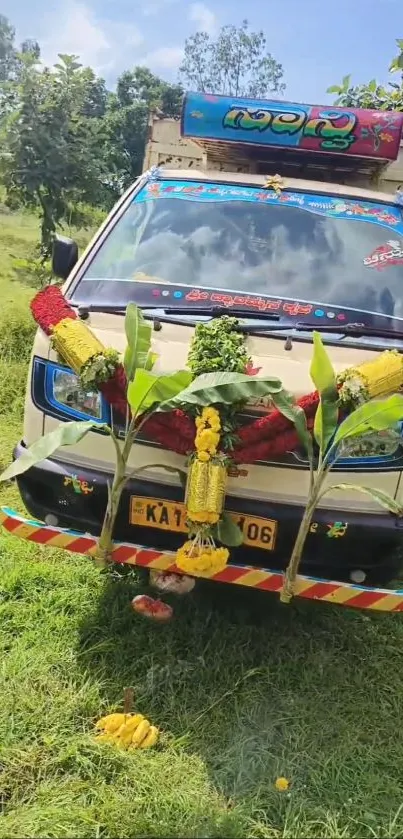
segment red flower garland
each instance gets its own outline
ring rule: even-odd
[[[99,386],[100,391],[108,403],[124,418],[126,417],[128,405],[126,397],[127,383],[126,375],[122,364],[119,364],[116,368],[113,377]]]
[[[299,447],[299,438],[292,423],[279,410],[275,409],[264,416],[239,429],[239,442],[233,454],[236,463],[251,463],[261,460],[277,458]],[[148,438],[160,444],[165,448],[183,455],[188,454],[193,448],[195,433],[194,421],[180,410],[169,413],[153,414],[144,425],[144,431]],[[47,335],[51,336],[53,328],[65,318],[77,319],[76,313],[65,299],[59,287],[53,284],[39,291],[30,304],[34,319]],[[127,381],[123,366],[119,363],[112,378],[101,384],[99,389],[107,401],[122,417],[126,417],[128,407],[126,397]],[[313,420],[319,401],[318,393],[314,392],[301,398],[297,404],[306,412],[308,428],[313,427]],[[260,369],[248,364],[246,371],[249,375],[256,375]]]
[[[48,336],[52,335],[53,328],[66,319],[77,320],[77,314],[65,299],[59,287],[55,285],[50,285],[39,291],[31,302],[30,306],[32,314],[36,322]],[[114,374],[108,381],[101,384],[99,388],[107,401],[122,417],[126,417],[127,407],[126,395],[127,383],[124,367],[120,364],[116,368]]]
[[[241,428],[239,432],[239,438],[243,444],[254,444],[262,440],[269,439],[282,433],[293,427],[293,425],[279,410],[275,409],[268,414]],[[316,391],[302,397],[297,401],[297,405],[303,409],[307,417],[314,417],[319,403],[319,393]]]
[[[59,287],[55,285],[51,285],[39,291],[33,299],[30,304],[31,311],[35,321],[49,337],[52,333],[52,328],[64,319],[69,318],[74,320],[78,317],[75,312],[66,301]]]

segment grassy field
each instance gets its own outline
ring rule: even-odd
[[[298,603],[283,608],[274,597],[212,587],[178,602],[173,623],[161,628],[144,622],[130,610],[130,598],[143,590],[133,573],[125,577],[102,576],[86,559],[35,547],[7,536],[0,536],[0,639],[1,651],[0,758],[0,837],[202,837],[382,837],[386,839],[403,836],[403,617],[372,615],[327,606]],[[36,220],[29,216],[0,215],[0,463],[8,462],[14,442],[19,439],[28,348],[32,327],[27,306],[33,288],[13,278],[12,259],[31,254],[37,235]],[[135,688],[136,706],[164,730],[160,747],[147,753],[126,754],[95,744],[91,734],[96,717],[119,704],[126,685]],[[277,793],[273,782],[282,774],[292,782],[289,793]],[[0,490],[1,503],[19,504],[15,491],[8,486]]]

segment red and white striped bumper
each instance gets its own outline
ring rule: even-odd
[[[330,581],[299,575],[296,582],[295,595],[306,599],[327,602],[356,608],[387,612],[403,612],[403,590],[369,588],[352,584]],[[2,507],[0,511],[0,523],[8,533],[39,545],[62,549],[92,557],[96,549],[96,538],[82,533],[50,526],[37,521],[24,518],[11,509]],[[117,563],[128,564],[165,572],[181,573],[175,564],[175,554],[171,552],[163,552],[130,543],[116,542],[113,549],[113,561]],[[255,568],[249,566],[230,564],[221,572],[208,578],[217,582],[227,583],[279,593],[283,584],[283,573]]]

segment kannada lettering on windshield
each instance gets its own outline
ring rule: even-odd
[[[367,257],[363,261],[364,266],[381,271],[388,267],[395,265],[403,265],[403,243],[395,240],[389,240],[388,242],[378,247]]]
[[[291,301],[285,301],[277,299],[267,299],[262,297],[258,297],[228,294],[219,292],[210,292],[199,289],[192,289],[185,297],[185,301],[199,303],[215,303],[228,309],[240,307],[245,307],[245,309],[255,309],[261,312],[270,311],[285,313],[290,316],[311,315],[314,305]]]

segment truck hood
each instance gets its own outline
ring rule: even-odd
[[[247,348],[255,367],[261,368],[261,373],[278,377],[286,388],[298,398],[314,389],[309,372],[312,353],[312,343],[293,340],[292,350],[285,349],[285,339],[277,337],[250,336],[246,338]],[[246,465],[238,470],[239,474],[229,479],[228,491],[234,495],[282,503],[305,504],[308,487],[308,471],[296,463],[295,467],[280,465]],[[161,331],[152,333],[152,349],[158,356],[154,370],[160,372],[170,372],[185,367],[194,327],[163,322]],[[111,442],[105,438],[100,445],[99,435],[89,434],[77,446],[59,451],[58,457],[68,462],[113,470],[114,452]],[[122,316],[102,313],[92,313],[88,324],[105,346],[114,347],[122,353],[126,347]],[[337,482],[333,478],[329,483],[364,484],[368,487],[381,489],[395,496],[398,488],[400,473],[396,471],[372,471],[361,475],[355,472],[337,473]],[[132,450],[130,466],[134,468],[157,463],[184,468],[184,459],[174,453],[146,445],[135,445]],[[367,496],[348,490],[347,492],[327,493],[324,506],[340,510],[346,509],[379,513],[379,507]],[[367,348],[349,348],[339,345],[326,347],[337,373],[375,357],[378,352]],[[154,468],[141,476],[163,484],[176,483],[176,478],[165,470]],[[34,350],[35,354],[57,359],[50,347],[45,353],[45,335],[38,333]],[[56,427],[57,421],[45,416],[44,431],[48,432]],[[26,427],[24,438],[28,442],[29,431]]]

